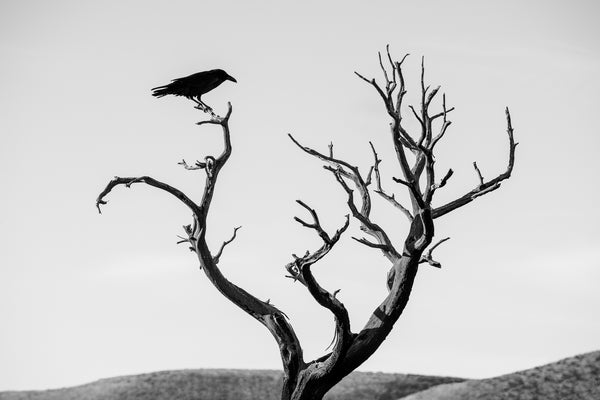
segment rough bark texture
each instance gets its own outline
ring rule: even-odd
[[[100,194],[96,202],[98,209],[107,202],[103,199],[117,186],[144,183],[172,194],[192,211],[193,224],[184,226],[185,236],[179,238],[197,255],[201,268],[209,280],[221,294],[266,327],[274,337],[280,350],[284,375],[281,399],[286,400],[318,400],[342,379],[369,358],[382,344],[407,305],[419,265],[425,263],[440,269],[441,264],[433,258],[432,251],[449,238],[443,238],[433,245],[434,231],[434,220],[471,202],[476,198],[499,188],[502,181],[510,177],[514,163],[516,146],[509,112],[506,108],[509,155],[506,171],[487,182],[475,162],[474,167],[480,184],[462,196],[439,207],[432,206],[435,192],[446,185],[453,173],[452,168],[437,182],[436,177],[434,147],[443,137],[451,123],[446,116],[455,108],[447,108],[444,94],[440,111],[430,114],[430,106],[440,89],[426,86],[424,62],[421,63],[421,102],[419,111],[412,106],[408,107],[421,126],[420,132],[409,134],[402,124],[404,108],[403,101],[406,90],[402,66],[407,56],[395,62],[387,49],[385,63],[380,53],[379,62],[386,83],[382,85],[357,73],[359,77],[373,87],[380,97],[390,118],[391,140],[402,176],[392,180],[409,193],[411,206],[401,205],[393,193],[384,190],[379,165],[381,161],[374,146],[370,144],[374,162],[366,176],[362,175],[357,166],[335,157],[332,143],[325,154],[301,144],[290,134],[291,140],[303,151],[321,161],[347,196],[348,214],[344,223],[332,236],[322,228],[317,212],[300,200],[296,201],[310,214],[311,222],[295,217],[299,224],[316,232],[324,243],[316,250],[295,258],[284,267],[292,280],[305,286],[315,301],[330,311],[335,322],[335,334],[331,352],[315,360],[305,362],[300,342],[284,313],[269,303],[261,300],[231,282],[221,273],[218,264],[225,247],[235,239],[238,226],[229,240],[225,241],[213,256],[206,242],[207,218],[219,174],[231,155],[232,147],[229,125],[232,109],[230,103],[225,118],[213,115],[211,119],[197,124],[215,124],[223,127],[224,151],[217,157],[209,156],[191,166],[183,160],[180,164],[187,170],[204,170],[206,174],[204,192],[200,201],[196,202],[176,188],[147,176],[137,177],[115,177]],[[357,242],[381,252],[392,264],[387,277],[388,294],[375,309],[367,322],[358,333],[352,332],[349,315],[343,303],[336,297],[337,291],[332,293],[320,285],[311,271],[311,266],[325,256],[337,243],[350,224],[351,217],[368,237],[352,238]],[[398,249],[384,229],[371,218],[372,201],[370,193],[376,193],[401,212],[408,219],[410,227],[404,241],[399,243]]]

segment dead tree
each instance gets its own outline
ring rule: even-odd
[[[229,125],[232,109],[230,102],[226,115],[197,123],[220,125],[223,131],[224,149],[218,157],[208,156],[192,165],[180,162],[188,170],[204,170],[206,176],[204,191],[200,202],[196,202],[178,189],[148,176],[134,177],[115,177],[100,194],[96,202],[98,209],[107,202],[105,198],[115,186],[142,183],[162,190],[174,196],[191,210],[193,221],[184,227],[185,236],[181,238],[198,257],[202,270],[220,293],[266,327],[274,337],[279,347],[284,373],[281,399],[286,400],[318,400],[344,377],[357,368],[377,350],[390,332],[407,304],[419,265],[426,264],[439,268],[441,264],[433,258],[432,251],[448,238],[433,242],[435,220],[471,202],[478,197],[498,189],[503,181],[509,178],[513,169],[516,146],[508,108],[506,114],[508,141],[508,161],[506,170],[492,179],[485,179],[475,162],[474,168],[479,184],[463,195],[445,204],[434,206],[433,202],[436,192],[447,184],[453,173],[452,168],[440,176],[436,176],[434,151],[437,144],[444,136],[451,123],[447,116],[455,107],[448,108],[443,94],[440,111],[430,112],[430,106],[441,88],[426,86],[422,60],[420,86],[420,107],[407,106],[420,127],[419,132],[409,133],[402,124],[406,106],[402,103],[407,92],[402,66],[407,56],[395,62],[388,49],[383,59],[379,53],[379,61],[385,84],[381,84],[358,73],[355,74],[373,88],[381,99],[390,119],[391,139],[401,176],[392,178],[410,196],[410,205],[403,205],[392,192],[384,190],[379,168],[381,160],[374,146],[370,144],[374,162],[365,177],[355,165],[334,156],[332,144],[325,153],[303,145],[290,135],[290,139],[303,151],[321,161],[346,195],[349,213],[341,227],[332,235],[325,231],[315,210],[300,200],[296,200],[310,215],[310,220],[294,219],[301,225],[315,231],[323,241],[323,245],[315,251],[298,256],[285,266],[290,278],[306,287],[316,302],[331,312],[335,322],[335,338],[330,352],[312,361],[305,361],[300,342],[284,313],[268,302],[262,301],[227,279],[218,266],[224,248],[236,238],[237,227],[230,239],[224,242],[216,252],[210,250],[206,242],[207,217],[220,172],[229,159],[232,148]],[[352,331],[348,313],[343,303],[336,297],[337,291],[331,292],[320,285],[310,268],[332,249],[349,226],[351,215],[366,236],[352,239],[382,253],[391,265],[387,278],[388,293],[375,308],[366,325],[357,333]],[[371,216],[373,192],[404,214],[410,226],[404,241],[395,242]]]

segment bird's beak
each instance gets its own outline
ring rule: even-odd
[[[228,75],[227,79],[236,83],[237,83],[237,80],[231,76]]]

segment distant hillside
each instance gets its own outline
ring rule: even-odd
[[[180,371],[169,371],[105,379],[80,386],[61,389],[40,391],[0,392],[0,400],[279,400],[282,375],[280,371],[238,370],[184,370]],[[328,394],[326,400],[393,400],[415,392],[424,390],[432,386],[452,382],[459,382],[463,379],[413,375],[355,372],[347,377]]]
[[[548,400],[600,400],[600,351],[590,353],[583,354],[543,366],[490,379],[463,381],[465,382],[440,385],[421,392],[410,395],[400,400],[531,400],[539,399]]]

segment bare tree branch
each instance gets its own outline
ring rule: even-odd
[[[357,167],[352,165],[347,162],[332,156],[327,156],[307,146],[304,146],[297,141],[292,135],[288,133],[288,137],[301,149],[308,154],[328,163],[336,169],[340,167],[344,167],[350,171],[347,176],[349,177],[353,176],[357,179],[364,183],[363,179],[359,172]],[[330,148],[330,154],[334,154],[331,146]]]
[[[361,230],[369,234],[377,240],[380,246],[377,246],[390,261],[394,262],[401,256],[396,250],[386,232],[377,224],[371,221],[368,216],[360,212],[357,208],[354,202],[354,197],[352,189],[347,185],[340,174],[336,172],[335,177],[338,182],[346,192],[348,196],[347,204],[354,218],[356,218],[361,224]]]
[[[369,247],[385,251],[389,250],[388,249],[388,248],[385,244],[375,243],[371,242],[364,238],[360,238],[352,237],[352,239],[360,243]]]
[[[395,198],[394,194],[390,195],[385,192],[382,187],[381,182],[381,178],[379,168],[379,164],[383,161],[379,158],[377,153],[372,142],[369,142],[373,153],[374,159],[374,164],[372,168],[375,174],[377,188],[378,189],[374,191],[386,200],[396,208],[400,210],[410,221],[413,217],[409,210],[400,204]]]
[[[300,200],[296,200],[296,202],[307,210],[308,210],[312,217],[313,217],[314,223],[310,224],[305,222],[297,217],[293,218],[302,225],[309,228],[315,229],[319,235],[325,243],[330,243],[331,239],[327,233],[323,229],[320,224],[318,216],[315,210],[310,207]]]
[[[373,85],[383,100],[387,111],[393,120],[391,127],[393,141],[399,163],[406,182],[409,184],[411,199],[414,204],[413,211],[418,207],[424,207],[418,184],[418,177],[414,176],[408,163],[404,148],[414,152],[419,152],[419,146],[402,126],[401,105],[406,90],[401,65],[407,55],[405,55],[401,62],[395,63],[394,74],[398,74],[400,82],[400,86],[394,103],[393,90],[388,90],[387,94],[377,85],[375,79],[369,80],[360,74],[355,72],[361,79]],[[426,121],[416,115],[416,112],[411,108],[421,123],[424,131]],[[385,79],[389,82],[389,78]],[[383,62],[380,62],[381,67]],[[396,89],[396,84],[393,88]]]
[[[213,257],[215,264],[218,264],[221,256],[225,247],[229,244],[235,240],[237,232],[241,227],[242,226],[234,227],[234,231],[231,238],[230,239],[223,242],[217,254]]]
[[[415,186],[415,185],[400,178],[396,177],[392,177],[393,181],[394,181],[407,187],[412,195],[417,199],[421,199],[420,202],[422,202],[421,195],[421,194]]]
[[[144,176],[140,177],[116,177],[108,183],[105,189],[101,192],[96,201],[96,206],[100,214],[101,210],[100,206],[107,204],[107,201],[103,199],[111,192],[113,188],[119,185],[124,185],[128,188],[135,183],[144,183],[148,185],[162,190],[176,197],[195,213],[199,211],[199,206],[180,190],[174,187],[148,176]]]
[[[480,185],[480,186],[484,184],[484,179],[479,168],[478,167],[476,162],[474,160],[473,165],[473,166],[477,173],[479,179]]]
[[[390,88],[393,90],[393,88],[391,85],[393,82],[389,79],[387,71],[383,64],[381,54],[381,52],[378,52],[379,61],[381,69],[384,75],[386,83],[386,90],[388,93],[389,96]]]
[[[224,149],[218,157],[206,156],[204,163],[197,162],[196,167],[204,169],[206,174],[206,181],[201,201],[198,205],[179,190],[171,186],[146,176],[130,178],[121,178],[117,177],[111,181],[97,199],[96,204],[100,211],[100,205],[106,204],[105,196],[117,185],[124,185],[128,187],[135,183],[143,183],[161,189],[175,196],[193,211],[194,224],[183,226],[188,238],[180,237],[180,242],[186,242],[190,244],[190,249],[197,254],[201,267],[212,284],[227,298],[266,327],[273,335],[279,346],[285,374],[283,391],[290,393],[294,390],[300,372],[304,366],[302,350],[299,340],[284,313],[272,305],[262,301],[231,282],[223,276],[217,265],[225,246],[234,240],[238,227],[234,231],[233,237],[222,244],[216,256],[212,256],[206,242],[206,219],[220,170],[226,163],[231,153],[231,143],[229,121],[232,111],[232,106],[228,102],[228,111],[224,118],[213,114],[212,120],[199,122],[198,125],[209,124],[216,124],[221,126],[223,131]],[[196,169],[182,161],[181,165],[190,169]]]
[[[420,263],[427,263],[434,267],[439,268],[441,268],[441,263],[438,263],[440,262],[434,260],[432,254],[435,249],[441,244],[445,242],[451,238],[447,237],[439,241],[434,245],[430,247],[427,253],[421,256]]]
[[[432,140],[430,146],[429,144],[429,148],[432,152],[439,139],[440,141],[450,126],[452,122],[450,121],[444,121],[439,133]]]
[[[515,149],[518,144],[514,140],[512,124],[509,110],[506,107],[507,132],[509,140],[509,156],[507,169],[496,177],[488,181],[481,182],[479,186],[459,198],[444,205],[436,208],[432,210],[432,217],[437,218],[469,203],[476,198],[495,190],[500,187],[501,182],[509,178],[510,177],[514,166],[515,154]]]
[[[291,140],[301,149],[308,154],[328,163],[330,166],[324,167],[332,172],[342,187],[348,193],[348,199],[347,204],[352,214],[361,224],[361,229],[376,239],[381,246],[380,248],[388,259],[393,262],[398,259],[399,255],[388,236],[382,228],[370,220],[371,202],[367,184],[361,175],[357,167],[337,158],[327,156],[309,147],[301,145],[292,135],[288,134]],[[343,177],[352,180],[361,196],[362,204],[360,211],[356,206],[352,189],[344,181]]]
[[[206,219],[212,200],[219,173],[222,168],[230,157],[232,148],[229,121],[232,111],[232,106],[228,102],[228,111],[225,117],[214,116],[210,121],[202,121],[197,125],[210,124],[216,124],[222,127],[224,146],[222,153],[218,157],[206,156],[205,161],[206,182],[200,205],[199,220],[201,225],[196,236],[195,248],[202,268],[210,281],[224,296],[262,324],[269,330],[277,342],[279,347],[284,370],[284,378],[283,391],[291,393],[296,385],[298,376],[304,365],[302,348],[294,331],[283,312],[271,304],[262,301],[228,280],[218,268],[217,263],[225,246],[235,238],[235,230],[232,238],[222,245],[216,257],[212,256],[206,242],[205,234],[206,230]]]
[[[322,306],[331,311],[334,316],[336,326],[334,340],[334,347],[331,354],[324,360],[323,373],[328,373],[343,357],[352,340],[352,336],[349,317],[346,309],[343,304],[336,297],[338,290],[332,294],[320,285],[312,273],[311,266],[326,255],[338,241],[342,234],[349,227],[349,215],[346,215],[346,220],[343,226],[331,237],[325,232],[320,224],[318,216],[315,210],[311,208],[301,201],[297,200],[299,204],[309,211],[313,219],[313,223],[308,223],[303,221],[296,217],[295,219],[302,225],[315,230],[322,239],[324,243],[319,249],[312,253],[307,251],[305,255],[301,257],[293,255],[295,260],[286,265],[285,268],[293,279],[303,284],[315,300]]]
[[[359,73],[355,71],[355,74],[364,81],[372,85],[376,90],[384,101],[387,107],[388,103],[388,99],[383,91],[374,78],[370,80],[369,80]]]
[[[203,169],[206,167],[206,163],[201,162],[197,160],[194,164],[195,165],[191,165],[191,166],[186,163],[185,159],[181,159],[183,160],[179,162],[178,165],[182,165],[186,170],[194,170]]]
[[[349,215],[346,215],[346,220],[343,226],[331,237],[325,232],[320,223],[316,211],[300,200],[296,202],[309,211],[313,219],[313,223],[308,223],[297,217],[293,218],[303,226],[315,230],[324,243],[319,249],[311,253],[308,250],[305,255],[301,257],[294,256],[294,262],[287,264],[286,269],[295,280],[300,280],[304,285],[301,268],[314,264],[326,255],[340,239],[341,235],[345,232],[349,225]]]
[[[409,105],[409,107],[411,110],[413,114],[423,128],[424,130],[424,122],[421,116],[420,117],[413,105]],[[424,137],[422,137],[419,142],[422,142],[423,138]]]
[[[390,91],[388,88],[389,93],[388,96],[393,92],[396,87],[397,82],[396,79],[396,67],[394,62],[391,56],[390,51],[389,44],[387,44],[386,47],[386,51],[388,60],[392,69],[392,73],[393,87],[392,86]]]
[[[449,169],[445,176],[444,176],[439,184],[434,185],[431,192],[433,197],[433,193],[438,189],[444,187],[449,179],[453,174],[453,170],[451,169]]]

